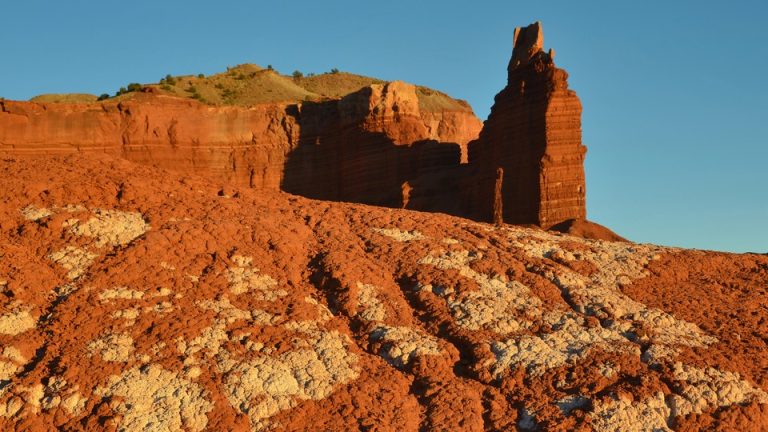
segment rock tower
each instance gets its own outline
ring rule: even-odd
[[[542,25],[537,22],[526,27],[514,29],[513,52],[509,63],[507,85],[495,98],[495,102],[478,140],[469,146],[469,161],[474,169],[475,180],[471,186],[474,218],[493,222],[500,207],[504,222],[519,224],[535,224],[547,227],[569,219],[582,219],[586,218],[585,197],[585,178],[583,165],[586,149],[581,142],[581,104],[575,92],[568,88],[568,74],[554,65],[554,51],[544,52]],[[499,189],[499,168],[504,174]]]

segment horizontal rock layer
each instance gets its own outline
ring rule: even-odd
[[[0,101],[0,152],[21,155],[47,155],[77,152],[98,152],[184,173],[197,173],[258,189],[284,190],[309,197],[395,206],[402,206],[402,185],[434,170],[458,166],[469,141],[477,137],[481,124],[468,108],[460,110],[421,111],[415,87],[401,82],[373,85],[338,100],[292,104],[265,104],[248,107],[207,106],[194,101],[138,92],[129,100],[91,104],[41,104],[28,102]]]
[[[516,32],[515,48],[509,68],[508,84],[496,97],[489,117],[484,126],[479,139],[470,146],[469,162],[475,170],[472,186],[475,192],[469,199],[475,200],[472,210],[475,219],[491,221],[500,201],[503,220],[510,223],[533,224],[547,227],[569,219],[582,219],[586,217],[584,161],[586,149],[581,143],[581,104],[575,93],[567,87],[567,72],[554,66],[552,55],[544,52],[540,25],[537,23]],[[498,169],[504,171],[501,186],[497,187]]]

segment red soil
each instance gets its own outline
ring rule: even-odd
[[[139,165],[105,156],[34,158],[7,157],[0,162],[0,390],[0,429],[5,430],[342,430],[505,430],[536,428],[548,430],[765,429],[767,396],[768,257],[695,251],[582,238],[505,225],[499,227],[444,215],[311,200],[279,192],[259,191]]]

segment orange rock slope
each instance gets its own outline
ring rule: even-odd
[[[4,157],[0,162],[0,430],[142,431],[265,430],[493,431],[522,430],[642,431],[657,430],[765,430],[768,426],[768,257],[675,249],[653,245],[591,240],[506,225],[496,226],[443,215],[320,201],[187,176],[92,153],[65,157]]]

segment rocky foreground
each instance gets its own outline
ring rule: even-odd
[[[651,245],[589,240],[506,225],[495,226],[443,215],[310,200],[281,193],[212,185],[209,181],[105,157],[3,158],[0,167],[0,430],[288,430],[594,430],[599,431],[666,430],[760,430],[768,428],[768,257],[676,249]]]

